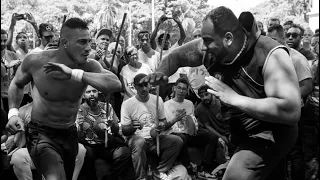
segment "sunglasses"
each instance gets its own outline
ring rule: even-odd
[[[201,37],[201,35],[195,35],[192,37],[196,38]]]
[[[297,33],[286,33],[286,38],[290,38],[292,36],[294,39],[298,37],[300,35]]]

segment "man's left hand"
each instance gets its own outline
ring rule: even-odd
[[[66,80],[71,79],[71,75],[72,69],[63,64],[58,63],[48,62],[44,67],[45,70],[44,70],[47,74],[51,72],[54,72],[53,77],[57,79]]]
[[[32,14],[30,13],[25,13],[27,17],[25,20],[31,24],[36,24],[36,22]]]
[[[205,77],[205,83],[212,89],[208,89],[208,92],[212,94],[219,99],[220,99],[220,101],[226,105],[232,106],[232,102],[235,101],[233,100],[239,96],[234,90],[224,83],[216,78],[211,76],[207,76],[209,77]]]

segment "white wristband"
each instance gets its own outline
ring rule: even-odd
[[[18,116],[19,114],[19,110],[16,108],[11,108],[9,111],[8,116],[8,120],[13,116]]]
[[[71,79],[76,80],[74,81],[82,82],[82,78],[84,73],[84,71],[80,69],[73,69],[71,73]]]

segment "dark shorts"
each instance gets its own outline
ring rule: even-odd
[[[26,132],[27,142],[27,147],[31,157],[35,165],[38,172],[43,175],[46,179],[50,178],[60,180],[72,179],[75,164],[75,160],[78,153],[78,139],[77,130],[75,126],[73,126],[67,129],[56,129],[45,126],[40,125],[31,121],[28,125]]]

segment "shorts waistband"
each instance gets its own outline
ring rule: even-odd
[[[68,134],[74,132],[78,131],[77,130],[76,126],[74,125],[73,125],[70,127],[66,129],[61,129],[53,128],[48,126],[42,125],[32,121],[31,120],[28,124],[28,128],[36,130],[47,133],[52,134],[59,135],[63,135]]]

